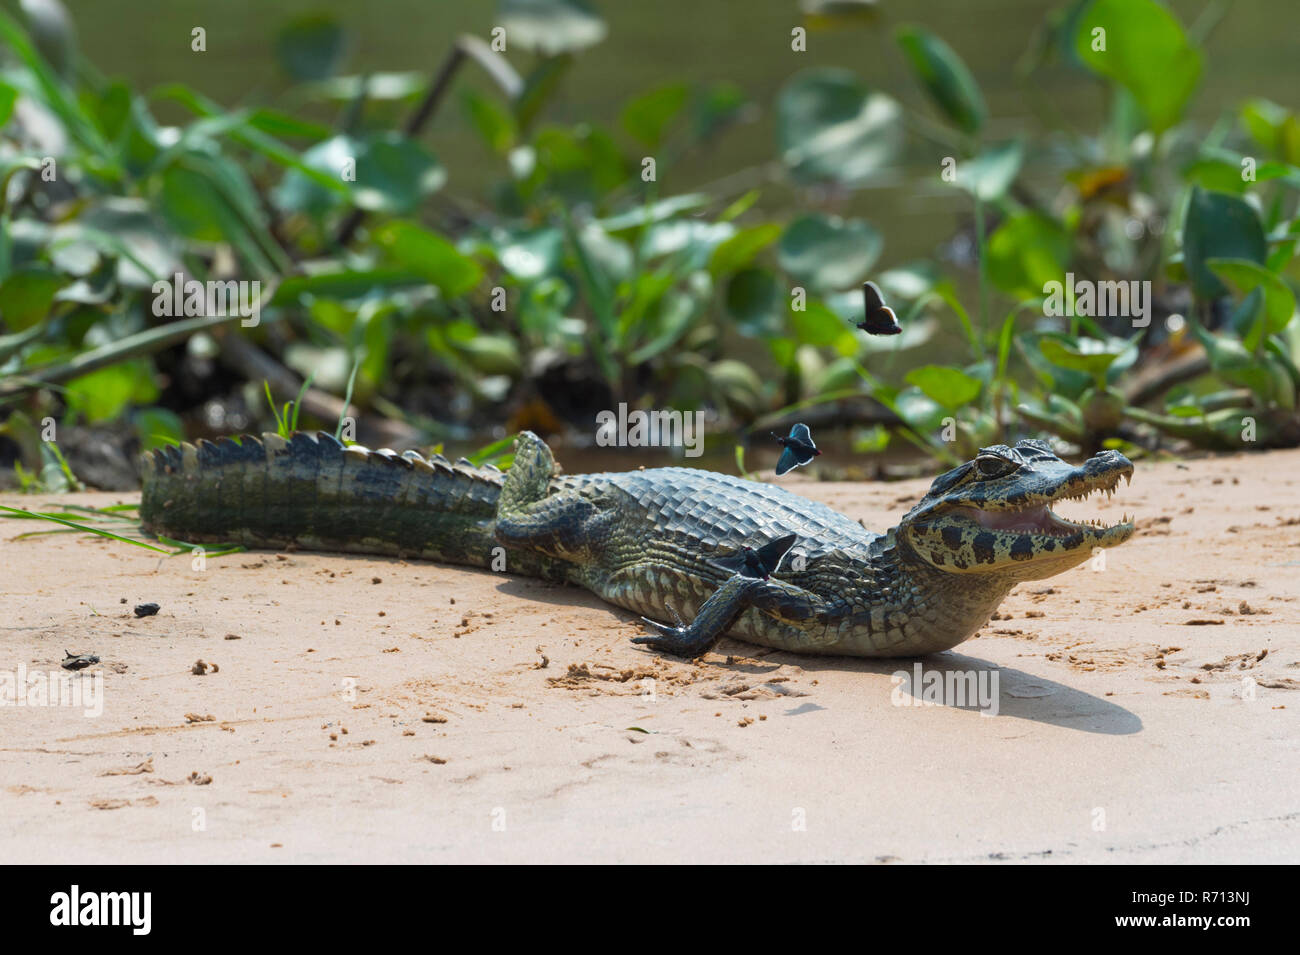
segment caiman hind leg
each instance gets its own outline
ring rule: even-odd
[[[632,642],[675,655],[691,658],[698,657],[714,647],[743,612],[752,608],[796,629],[808,633],[810,643],[817,643],[817,630],[825,630],[833,611],[826,601],[809,591],[784,581],[735,574],[704,602],[692,623],[672,627],[644,618],[647,623],[658,631],[658,635],[633,638]]]
[[[531,550],[570,562],[586,565],[597,561],[603,529],[609,518],[608,512],[601,509],[598,499],[572,491],[550,492],[550,482],[555,470],[555,463],[549,447],[533,432],[522,432],[516,441],[514,462],[506,475],[498,502],[495,530],[495,538],[505,546]]]

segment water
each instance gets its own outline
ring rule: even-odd
[[[663,194],[685,192],[775,157],[772,101],[789,75],[811,66],[845,66],[909,106],[930,109],[909,77],[891,36],[899,22],[918,22],[942,35],[967,62],[983,88],[991,118],[986,138],[993,141],[1037,128],[1032,97],[1041,97],[1079,129],[1095,129],[1105,107],[1099,86],[1084,74],[1058,65],[1036,74],[1030,89],[1017,80],[1013,69],[1048,11],[1060,4],[1031,0],[921,0],[879,4],[885,12],[872,24],[810,35],[807,53],[790,51],[790,28],[799,23],[796,0],[668,0],[607,2],[595,2],[609,23],[608,39],[581,54],[549,116],[560,122],[590,121],[613,126],[626,99],[664,82],[729,80],[742,88],[760,108],[754,121],[730,132],[708,153],[688,157],[660,180]],[[496,4],[483,0],[221,0],[171,0],[164,4],[110,0],[65,0],[79,28],[81,47],[101,70],[145,88],[180,80],[226,104],[276,101],[287,88],[271,54],[275,27],[296,15],[323,10],[338,16],[354,37],[346,71],[434,71],[459,32],[488,36]],[[1206,70],[1191,115],[1207,125],[1247,97],[1264,95],[1296,108],[1300,73],[1293,40],[1300,17],[1290,0],[1253,0],[1232,6],[1206,45]],[[825,203],[824,208],[869,219],[886,234],[883,268],[933,254],[970,210],[965,198],[939,182],[940,149],[914,142],[895,182]],[[448,166],[450,194],[477,194],[503,171],[473,134],[453,96],[431,127],[426,140]],[[810,197],[769,186],[761,203],[769,213],[786,216],[806,208]],[[1169,5],[1187,27],[1208,4],[1178,0]],[[190,30],[196,25],[207,29],[207,53],[190,52]],[[470,66],[460,81],[489,88]],[[509,53],[518,67],[527,65],[527,54]]]

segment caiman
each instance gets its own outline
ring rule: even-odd
[[[344,445],[326,433],[227,438],[146,452],[143,464],[142,526],[149,532],[189,542],[237,542],[250,547],[378,554],[482,567],[579,585],[611,603],[646,617],[653,633],[633,641],[682,657],[702,655],[727,634],[746,642],[793,652],[878,657],[914,656],[948,650],[975,634],[1018,582],[1052,577],[1131,537],[1133,524],[1074,523],[1051,512],[1053,502],[1114,491],[1120,478],[1131,479],[1132,463],[1117,451],[1105,451],[1074,467],[1037,440],[984,448],[975,459],[938,476],[922,500],[885,534],[874,534],[829,507],[770,484],[702,470],[676,467],[564,476],[543,440],[526,431],[516,439],[514,463],[506,472],[448,459]],[[776,550],[775,568],[752,557]]]

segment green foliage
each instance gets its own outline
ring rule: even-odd
[[[1199,44],[1156,0],[1083,0],[1046,19],[1044,46],[1103,86],[1110,114],[1095,132],[1051,125],[1003,142],[986,138],[995,125],[976,79],[945,39],[921,25],[900,26],[885,42],[927,100],[899,88],[873,89],[852,69],[817,67],[796,72],[760,103],[730,83],[655,85],[617,107],[613,126],[573,121],[556,103],[580,56],[609,32],[595,5],[581,0],[501,0],[496,20],[511,38],[507,56],[469,42],[428,73],[339,74],[353,40],[333,17],[311,14],[284,22],[271,38],[285,90],[277,105],[228,108],[179,83],[142,94],[80,62],[69,25],[57,16],[0,17],[0,329],[0,405],[102,425],[123,422],[145,447],[181,439],[194,408],[177,406],[175,382],[201,347],[208,363],[238,334],[266,361],[280,364],[365,413],[398,418],[435,436],[515,429],[515,411],[557,401],[542,384],[579,376],[604,401],[716,410],[738,427],[781,409],[870,395],[900,419],[854,439],[864,454],[899,436],[946,460],[1030,427],[1088,447],[1158,432],[1215,447],[1232,446],[1232,415],[1259,420],[1263,442],[1300,440],[1295,423],[1300,167],[1300,116],[1267,98],[1251,98],[1207,135],[1181,124],[1204,70]],[[928,149],[953,158],[971,266],[889,261],[889,224],[844,213],[843,199],[897,177],[899,156]],[[1042,300],[1070,271],[1085,280],[1149,281],[1165,302],[1191,294],[1183,331],[1126,327],[1112,315],[1049,315]],[[177,327],[194,316],[155,315],[155,284],[182,272],[198,281],[259,280],[266,286],[258,327]],[[670,191],[682,159],[709,152],[736,121],[766,110],[775,129],[775,147],[701,191]],[[473,196],[424,144],[424,125],[440,108],[476,138],[493,182]],[[1143,348],[1165,338],[1205,353],[1205,374],[1128,405]],[[68,143],[59,161],[60,202],[42,196],[43,155],[19,128],[29,99]],[[801,4],[809,26],[880,30],[872,3],[820,0]],[[861,282],[878,282],[905,329],[892,339],[863,335]],[[264,390],[278,433],[295,430],[306,384],[295,400]],[[429,93],[440,65],[488,82],[453,82],[442,99]],[[47,469],[32,455],[24,472],[32,486]],[[509,451],[497,441],[483,461]]]
[[[780,154],[794,181],[803,184],[830,182],[854,186],[871,180],[894,161],[903,141],[902,110],[897,102],[886,94],[870,91],[851,71],[838,69],[812,69],[797,74],[783,86],[775,104]]]
[[[1241,198],[1194,187],[1188,205],[1183,234],[1184,263],[1196,293],[1203,298],[1216,298],[1226,293],[1226,288],[1207,263],[1213,259],[1230,259],[1245,260],[1262,265],[1267,256],[1267,244],[1262,226],[1254,209]]]
[[[1076,38],[1076,52],[1081,61],[1097,74],[1115,80],[1130,93],[1144,112],[1153,131],[1159,135],[1179,121],[1199,79],[1202,67],[1201,54],[1190,42],[1175,17],[1156,0],[1092,0],[1079,20]]]
[[[916,26],[905,26],[896,30],[896,39],[914,74],[948,121],[966,133],[977,134],[982,128],[987,118],[987,108],[977,83],[965,64],[944,40],[926,29]]]

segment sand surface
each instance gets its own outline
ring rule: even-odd
[[[102,674],[102,714],[67,706],[0,706],[0,857],[12,862],[694,861],[795,862],[1297,862],[1300,843],[1300,451],[1139,464],[1131,488],[1058,509],[1066,516],[1137,514],[1139,532],[1105,561],[1017,589],[978,636],[951,652],[922,660],[923,672],[997,674],[996,717],[973,705],[912,706],[890,676],[913,662],[800,657],[728,640],[696,664],[659,657],[630,643],[640,624],[583,591],[498,574],[414,562],[302,553],[245,553],[210,559],[205,566],[74,533],[12,540],[32,524],[0,520],[0,672],[56,673],[65,649],[103,659],[77,679]],[[929,481],[862,485],[802,481],[791,486],[883,531],[925,491]],[[131,497],[86,493],[70,500],[101,505]],[[161,605],[158,615],[136,619],[131,607],[147,600]],[[0,503],[33,508],[46,499],[8,495]],[[217,669],[192,673],[199,658]]]

